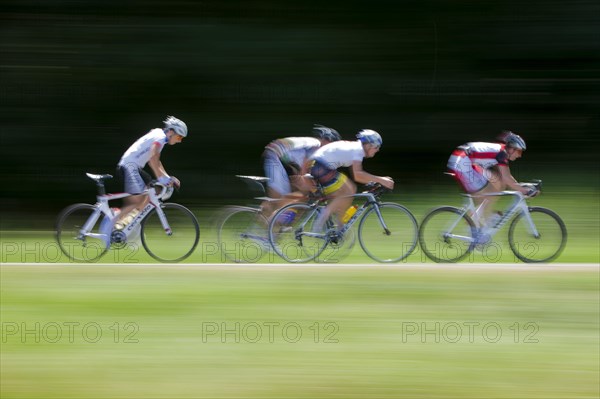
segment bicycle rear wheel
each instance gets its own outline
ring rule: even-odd
[[[237,263],[252,263],[256,262],[269,252],[271,248],[267,233],[268,221],[262,214],[260,209],[248,207],[231,207],[226,209],[218,224],[218,244],[224,260]]]
[[[475,241],[476,229],[474,223],[469,216],[463,214],[463,210],[453,207],[447,206],[437,208],[428,213],[421,224],[419,232],[419,240],[422,251],[432,260],[439,263],[451,263],[459,261],[468,255],[475,248]]]
[[[269,238],[272,248],[277,254],[288,262],[297,263],[307,262],[319,256],[323,251],[328,243],[326,236],[323,232],[311,232],[315,219],[318,215],[317,208],[304,204],[290,204],[277,211],[269,223]]]
[[[405,258],[413,252],[417,244],[418,230],[418,225],[416,220],[412,214],[408,209],[401,205],[393,203],[380,203],[382,204],[372,206],[362,217],[358,229],[358,237],[361,247],[367,255],[378,262],[387,263],[397,262]],[[381,215],[381,220],[377,210],[378,208]]]
[[[100,235],[99,227],[102,214],[96,206],[89,204],[74,204],[64,209],[59,215],[57,219],[55,236],[58,244],[62,252],[70,259],[79,262],[95,262],[100,258],[108,251],[110,237]],[[89,221],[89,227],[88,231],[82,231],[83,227]]]
[[[559,216],[549,209],[538,207],[531,207],[528,211],[536,231],[535,234],[531,225],[523,212],[516,216],[510,226],[508,238],[511,249],[516,256],[521,260],[528,263],[549,262],[553,260],[560,255],[566,244],[567,234],[566,226]]]
[[[184,206],[174,203],[165,203],[160,205],[164,213],[171,231],[166,233],[155,208],[143,219],[141,229],[141,236],[142,244],[150,256],[159,261],[164,262],[178,262],[185,259],[190,256],[198,244],[200,234],[198,221],[192,212]]]

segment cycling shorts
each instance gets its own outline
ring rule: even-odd
[[[455,177],[466,193],[474,193],[479,191],[486,187],[492,175],[489,170],[473,163],[464,150],[457,148],[450,157],[447,164],[448,169],[453,172]]]
[[[311,164],[310,171],[311,175],[321,184],[323,191],[325,195],[329,195],[337,191],[345,184],[348,179],[348,177],[342,173],[339,172],[335,169],[330,169],[327,165],[317,161],[313,161]]]
[[[270,151],[265,151],[264,160],[264,168],[265,176],[269,178],[268,187],[281,195],[286,195],[291,193],[291,184],[286,169],[278,156]]]
[[[117,170],[118,174],[122,180],[124,187],[124,192],[132,194],[140,194],[145,191],[147,184],[153,179],[146,171],[142,169],[136,164],[131,163],[126,165],[118,165]]]

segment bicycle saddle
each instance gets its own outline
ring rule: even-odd
[[[96,174],[86,173],[87,176],[91,179],[97,182],[103,181],[103,180],[112,178],[113,176],[109,174],[104,174],[100,175]]]

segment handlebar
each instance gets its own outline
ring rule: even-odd
[[[537,195],[541,192],[542,182],[542,180],[536,179],[535,179],[530,182],[520,183],[519,183],[522,187],[527,188],[529,188],[529,192],[525,195],[528,197],[533,197]]]
[[[165,201],[169,199],[172,195],[174,190],[176,189],[178,190],[173,184],[169,185],[164,185],[166,184],[161,183],[157,180],[153,180],[147,185],[151,188],[155,188],[159,187],[161,191],[155,195],[160,199],[160,200]]]
[[[378,198],[382,195],[386,193],[393,191],[383,186],[379,183],[374,182],[370,182],[366,184],[365,185],[366,191],[362,192],[364,193],[368,193],[372,194],[376,197]]]

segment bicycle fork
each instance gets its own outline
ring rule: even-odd
[[[382,227],[385,235],[390,236],[391,234],[391,232],[387,226],[385,222],[381,213],[380,208],[375,202],[373,205],[375,209],[375,211]]]

